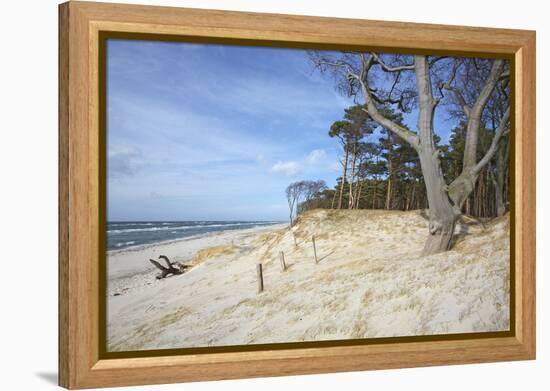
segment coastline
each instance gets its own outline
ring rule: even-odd
[[[107,295],[111,296],[116,293],[126,293],[139,285],[141,280],[146,279],[150,282],[154,282],[158,270],[147,260],[151,259],[157,259],[159,255],[167,255],[172,262],[189,263],[198,252],[203,249],[218,246],[238,245],[251,236],[288,227],[287,223],[281,223],[265,226],[260,226],[249,228],[218,231],[195,235],[178,239],[173,239],[147,244],[132,246],[122,249],[107,250]]]
[[[315,210],[304,214],[290,231],[287,224],[229,232],[157,246],[142,251],[119,254],[109,262],[118,268],[110,271],[107,304],[107,341],[109,350],[114,351],[308,341],[477,332],[506,331],[509,327],[509,216],[493,220],[486,228],[476,223],[459,223],[456,228],[457,242],[451,251],[427,257],[419,257],[428,224],[421,212]],[[146,259],[157,258],[161,252],[173,261],[194,264],[189,272],[161,280],[155,280],[156,270]],[[256,293],[256,266],[263,263],[265,289],[263,293]],[[318,264],[314,260],[311,238],[314,234],[317,246]],[[281,270],[278,256],[284,251],[287,270]],[[144,260],[135,263],[136,255]]]
[[[110,256],[116,255],[120,253],[124,253],[128,251],[140,251],[152,247],[170,244],[182,241],[192,240],[215,235],[219,235],[228,233],[233,232],[237,233],[250,230],[255,230],[261,228],[268,228],[282,226],[280,227],[288,226],[288,223],[280,222],[282,223],[274,223],[263,225],[255,226],[250,228],[230,229],[207,232],[179,238],[162,240],[151,243],[139,244],[129,246],[121,248],[107,249],[107,255]]]

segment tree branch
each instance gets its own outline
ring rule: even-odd
[[[389,98],[385,99],[376,95],[376,91],[370,88],[368,81],[368,73],[374,64],[379,64],[386,72],[397,72],[414,69],[414,65],[407,65],[396,67],[391,67],[384,63],[374,52],[367,56],[364,53],[358,54],[360,61],[360,68],[356,72],[352,66],[344,61],[333,61],[326,59],[317,59],[315,62],[317,67],[329,67],[341,69],[344,73],[350,84],[355,80],[359,85],[365,98],[366,104],[366,108],[361,109],[372,117],[375,121],[407,142],[414,148],[418,148],[419,144],[418,136],[413,132],[387,118],[379,111],[376,103],[380,104],[389,103],[398,104],[402,105],[402,99],[398,100]]]
[[[458,60],[455,60],[453,64],[453,68],[450,75],[449,74],[449,79],[444,83],[442,84],[442,88],[449,89],[452,87],[452,84],[456,77],[457,71],[461,64]]]
[[[348,75],[355,75],[352,71],[352,67],[348,64],[344,62],[334,62],[326,60],[320,60],[316,61],[317,66],[319,67],[323,65],[331,67],[340,68],[344,68],[346,71]]]
[[[399,71],[396,76],[393,83],[391,88],[388,94],[388,97],[391,98],[391,96],[396,86],[399,81],[401,75],[401,71]]]
[[[377,122],[384,127],[397,135],[410,144],[413,148],[417,149],[419,145],[418,137],[415,133],[396,123],[382,115],[375,104],[375,100],[368,84],[368,72],[374,63],[374,58],[371,54],[367,59],[364,54],[361,54],[361,76],[358,80],[361,86],[363,94],[364,94],[367,108],[361,108]]]
[[[445,82],[440,84],[439,88],[442,95],[444,95],[442,91],[444,89],[450,91],[454,94],[466,116],[469,117],[471,110],[464,97],[460,90],[454,87],[452,84],[455,80],[458,69],[462,63],[455,59],[453,66],[449,79]]]
[[[449,58],[448,56],[439,56],[432,58],[429,62],[429,66],[430,68],[438,62],[438,61]]]
[[[498,145],[503,136],[509,132],[509,128],[508,125],[510,113],[510,108],[508,107],[501,119],[498,127],[492,140],[491,144],[484,157],[476,164],[474,168],[474,172],[476,175],[487,165],[494,155],[498,149]]]
[[[379,64],[384,71],[389,72],[399,72],[405,70],[414,70],[416,65],[412,64],[408,64],[400,66],[392,67],[387,65],[376,53],[372,52],[371,54],[373,59],[373,63],[375,64]]]
[[[481,125],[481,115],[489,99],[491,94],[498,82],[504,66],[504,61],[499,59],[493,61],[490,73],[476,101],[472,107],[468,118],[468,122],[465,140],[465,146],[463,164],[463,169],[465,170],[475,167],[477,156],[477,147],[479,140],[479,129]]]
[[[510,76],[510,72],[511,71],[507,70],[503,72],[502,73],[499,78],[499,80],[508,79]]]

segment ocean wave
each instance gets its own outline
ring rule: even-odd
[[[124,242],[118,243],[115,245],[116,247],[129,246],[136,243],[134,242],[136,241],[127,241],[129,242]]]
[[[153,223],[108,223],[108,226],[111,227],[130,226],[152,226],[155,224]]]
[[[108,229],[106,233],[113,234],[125,233],[136,232],[147,232],[175,230],[184,230],[206,228],[232,227],[237,226],[254,226],[274,224],[270,222],[241,222],[239,223],[215,224],[189,225],[176,227],[170,226],[160,226],[145,228],[139,228],[117,229]]]

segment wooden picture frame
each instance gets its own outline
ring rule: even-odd
[[[535,32],[528,31],[266,14],[70,1],[59,6],[59,326],[59,384],[70,389],[302,374],[533,359],[535,352]],[[100,275],[103,271],[98,261],[101,251],[100,229],[105,186],[102,182],[104,143],[100,133],[100,35],[105,32],[152,34],[191,41],[210,41],[273,46],[342,48],[373,48],[377,50],[505,56],[513,61],[515,89],[512,95],[515,153],[512,164],[515,172],[512,260],[512,309],[514,316],[511,333],[504,337],[446,338],[394,342],[383,340],[376,343],[356,345],[272,349],[143,357],[105,358],[101,353],[102,332],[100,327],[103,308],[101,304]]]

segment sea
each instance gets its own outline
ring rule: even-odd
[[[160,242],[174,240],[199,236],[214,232],[243,229],[256,227],[267,226],[282,223],[279,221],[168,221],[162,222],[154,221],[127,221],[123,222],[117,221],[107,222],[107,250],[114,250],[137,246],[152,244]]]

